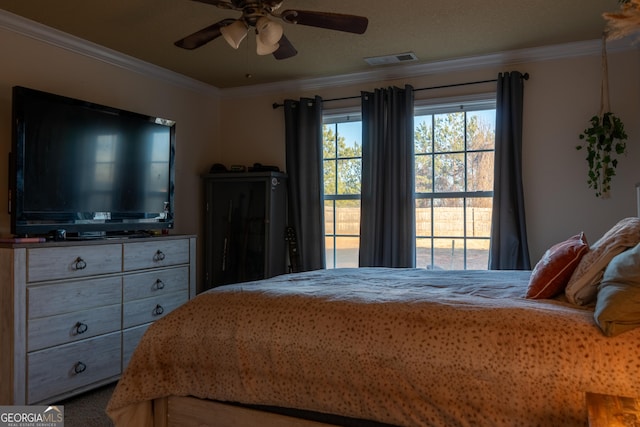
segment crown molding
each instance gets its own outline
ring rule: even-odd
[[[149,77],[157,78],[176,86],[199,92],[206,92],[219,95],[218,88],[169,70],[80,38],[6,11],[0,9],[0,29],[4,29],[87,57]]]
[[[470,71],[492,67],[510,67],[521,64],[586,56],[601,55],[602,43],[601,39],[577,42],[507,51],[484,55],[464,57],[447,60],[416,64],[410,64],[390,66],[384,66],[378,69],[365,72],[310,79],[305,79],[259,85],[246,86],[236,88],[220,89],[221,98],[234,98],[275,94],[294,91],[308,92],[322,89],[415,77],[453,72]],[[638,48],[636,44],[626,38],[607,42],[607,51],[611,53],[629,50]]]

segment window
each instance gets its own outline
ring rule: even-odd
[[[359,116],[329,117],[325,116],[325,123],[323,127],[323,161],[324,183],[324,203],[326,262],[327,268],[352,267],[358,267],[360,219],[361,170],[362,147],[361,122]]]
[[[437,269],[488,269],[493,191],[493,173],[495,142],[495,101],[471,103],[453,106],[417,107],[414,119],[415,129],[415,169],[416,243],[416,266]]]
[[[488,269],[491,215],[493,192],[493,171],[495,143],[495,100],[484,96],[479,99],[445,103],[441,101],[432,105],[416,105],[414,121],[415,129],[415,151],[416,267],[438,269]],[[325,217],[325,235],[327,268],[358,267],[362,147],[360,115],[352,111],[348,113],[325,112],[323,131],[323,154]]]

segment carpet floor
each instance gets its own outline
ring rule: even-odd
[[[113,424],[106,414],[105,409],[115,387],[115,383],[113,383],[65,400],[58,403],[58,405],[64,405],[64,423],[65,427],[113,427]]]

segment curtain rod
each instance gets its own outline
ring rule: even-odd
[[[463,86],[479,84],[497,82],[497,79],[491,79],[487,80],[469,82],[452,84],[428,87],[413,89],[414,92],[428,90],[440,89],[447,88]],[[357,99],[361,96],[350,96],[348,97],[334,98],[323,100],[323,102],[342,101],[342,100]],[[278,103],[273,103],[272,106],[274,110],[285,105]],[[525,80],[529,79],[529,73],[524,73],[521,77]]]

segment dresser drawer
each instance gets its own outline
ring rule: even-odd
[[[28,371],[28,395],[27,399],[29,404],[39,402],[43,400],[101,380],[117,376],[121,373],[120,363],[113,363],[119,360],[121,353],[121,331],[98,337],[80,341],[62,346],[30,353],[27,357]]]
[[[117,243],[97,246],[79,246],[36,248],[29,249],[27,255],[27,280],[31,282],[80,277],[102,274],[120,272],[122,267],[122,246]]]
[[[146,272],[126,275],[123,279],[123,301],[126,302],[138,299],[147,298],[179,291],[183,290],[186,292],[188,288],[189,274],[188,266],[165,269],[159,269]]]
[[[123,310],[123,328],[127,328],[155,321],[165,316],[170,312],[187,301],[188,299],[187,291],[177,292],[160,296],[125,302]]]
[[[73,342],[103,334],[121,330],[121,303],[107,306],[53,316],[34,319],[28,321],[28,342],[27,351],[33,351],[57,345]]]
[[[190,259],[189,244],[189,239],[165,240],[152,240],[151,241],[128,243],[123,244],[124,260],[124,270],[127,271],[183,264],[188,264]]]
[[[125,329],[123,332],[123,336],[122,343],[123,347],[122,352],[122,367],[123,373],[126,368],[130,360],[133,353],[136,348],[142,337],[152,323],[148,323],[142,325],[131,328]]]
[[[122,293],[121,287],[122,279],[120,275],[109,277],[33,286],[27,287],[28,309],[28,318],[32,319],[85,310],[102,306],[121,303]]]

